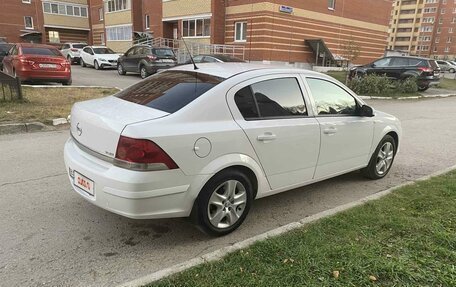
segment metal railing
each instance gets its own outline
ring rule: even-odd
[[[19,78],[16,78],[6,74],[4,72],[0,71],[0,101],[5,101],[3,102],[9,101],[22,100],[23,97],[21,84]]]
[[[155,47],[167,47],[171,48],[175,53],[179,64],[180,63],[185,63],[190,59],[189,52],[194,56],[201,54],[218,54],[229,55],[245,60],[245,48],[242,46],[230,45],[212,44],[208,44],[192,41],[184,40],[188,48],[188,52],[182,40],[163,38],[147,38],[134,41],[134,45],[143,44],[149,45]]]

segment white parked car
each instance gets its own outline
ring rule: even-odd
[[[117,68],[117,61],[121,54],[117,54],[112,50],[104,46],[87,46],[82,49],[81,54],[81,59],[80,63],[82,67],[91,66],[98,70],[105,68]]]
[[[110,211],[130,218],[143,219],[191,216],[205,232],[216,235],[226,234],[237,228],[245,219],[254,199],[271,195],[360,169],[368,178],[377,179],[384,177],[389,171],[399,147],[401,132],[400,122],[394,116],[372,109],[340,82],[324,74],[303,70],[239,63],[199,64],[199,70],[194,70],[192,65],[180,66],[154,75],[112,96],[78,103],[73,106],[71,114],[71,138],[65,143],[64,156],[71,185],[78,194],[93,204]]]
[[[79,63],[80,59],[80,53],[85,46],[86,48],[87,44],[85,43],[67,43],[63,44],[60,50],[61,52],[70,63]]]

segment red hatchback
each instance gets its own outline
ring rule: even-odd
[[[52,46],[39,44],[19,43],[13,46],[3,60],[3,71],[6,73],[18,78],[22,81],[36,81],[59,82],[65,85],[71,85],[72,81],[71,74],[71,66],[65,57],[61,54],[59,50]]]

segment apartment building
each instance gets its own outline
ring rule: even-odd
[[[88,42],[88,36],[90,31],[90,27],[88,17],[88,4],[86,0],[61,0],[57,1],[45,0],[24,0],[20,1],[8,0],[2,0],[3,7],[0,11],[0,37],[9,42],[26,42],[45,43],[58,45],[64,42]]]
[[[104,0],[104,23],[106,38],[106,45],[117,52],[126,51],[132,45],[135,38],[139,38],[147,36],[154,37],[162,36],[162,25],[161,21],[162,17],[162,5],[161,0]]]
[[[89,42],[94,45],[106,45],[106,38],[104,20],[105,17],[104,4],[103,0],[89,0],[89,19],[91,30]]]
[[[2,3],[0,11],[0,37],[3,41],[10,42],[29,42],[42,43],[42,35],[44,31],[43,24],[43,18],[42,7],[40,1],[34,0],[25,0],[21,1],[9,0],[2,0]]]
[[[390,25],[390,33],[388,41],[388,49],[405,51],[413,55],[436,58],[437,59],[456,59],[455,35],[456,31],[456,0],[397,0],[394,3]]]

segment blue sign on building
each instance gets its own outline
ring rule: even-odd
[[[293,7],[282,5],[281,5],[279,9],[280,12],[287,13],[291,14],[293,11]]]

